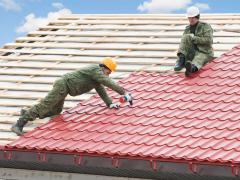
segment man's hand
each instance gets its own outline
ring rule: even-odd
[[[188,35],[191,37],[192,40],[194,36],[194,34],[192,33]]]
[[[110,104],[109,108],[112,109],[112,108],[119,109],[120,107],[120,103],[114,103]]]

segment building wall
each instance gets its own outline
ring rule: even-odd
[[[110,176],[90,175],[83,174],[71,173],[55,172],[47,171],[27,170],[21,169],[1,168],[0,169],[0,180],[10,180],[8,179],[15,180],[61,180],[141,180],[137,178],[115,177]],[[140,179],[143,180],[145,179]]]

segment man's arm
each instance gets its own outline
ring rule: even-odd
[[[110,104],[112,104],[112,100],[108,95],[105,89],[102,85],[100,85],[95,88],[95,89],[97,93],[98,93],[101,98],[109,108]]]
[[[202,45],[211,45],[213,40],[213,31],[210,25],[205,25],[203,35],[203,37],[195,36],[193,36],[193,43],[199,45],[197,44]]]
[[[124,88],[123,88],[116,83],[110,78],[102,73],[100,69],[99,71],[98,71],[92,75],[93,80],[94,80],[103,85],[113,90],[121,95],[124,95],[125,93],[125,92]]]

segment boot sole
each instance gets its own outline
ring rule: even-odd
[[[175,71],[178,72],[176,71],[181,71],[184,67],[180,67],[178,68],[174,68],[174,72]]]

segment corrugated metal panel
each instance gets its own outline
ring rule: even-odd
[[[100,156],[106,155],[113,156],[144,159],[146,158],[171,160],[176,161],[192,161],[218,163],[240,163],[240,124],[239,120],[240,114],[240,108],[239,99],[240,89],[239,56],[240,50],[237,48],[214,60],[192,78],[185,78],[183,74],[164,74],[140,72],[131,74],[129,77],[120,81],[121,85],[134,95],[134,105],[132,106],[125,104],[118,110],[106,108],[98,96],[95,96],[88,101],[81,102],[79,105],[65,112],[64,113],[32,131],[25,134],[17,140],[6,146],[7,149],[11,149],[31,151],[46,151],[50,152],[55,151],[69,153],[85,153]],[[109,93],[116,101],[119,97],[115,92]]]

